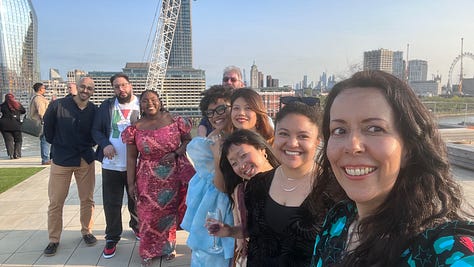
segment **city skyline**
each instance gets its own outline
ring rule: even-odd
[[[474,6],[473,1],[456,1],[456,5],[447,2],[422,0],[414,2],[405,0],[389,3],[378,1],[351,2],[347,0],[334,3],[306,0],[292,2],[276,0],[249,1],[243,0],[238,2],[193,0],[191,12],[193,36],[193,68],[206,70],[207,86],[220,82],[223,67],[235,64],[246,71],[246,82],[250,83],[250,68],[254,61],[262,73],[279,79],[281,85],[293,86],[307,75],[309,81],[317,81],[323,72],[340,76],[346,76],[351,65],[362,64],[363,52],[382,48],[403,52],[406,60],[406,47],[409,43],[409,60],[416,59],[428,61],[428,80],[435,74],[442,74],[442,83],[446,84],[450,65],[461,51],[460,39],[464,37],[464,52],[474,52],[474,37],[469,31],[473,21],[470,12]],[[72,1],[51,0],[47,1],[32,0],[38,17],[39,31],[39,53],[42,79],[47,79],[48,68],[57,68],[64,78],[66,72],[75,69],[90,71],[120,71],[127,62],[142,62],[148,60],[145,56],[149,35],[158,1],[143,0],[138,3],[120,0],[82,1],[78,8]],[[474,60],[466,59],[464,63],[464,73],[469,77],[474,76]]]

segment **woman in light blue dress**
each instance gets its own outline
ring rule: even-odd
[[[203,93],[203,97],[200,104],[200,108],[204,116],[208,118],[215,130],[210,133],[208,137],[194,137],[188,145],[187,150],[188,157],[194,165],[196,173],[189,182],[188,191],[186,201],[187,209],[181,225],[183,229],[189,232],[187,243],[188,247],[192,250],[191,266],[207,266],[226,267],[230,265],[234,254],[234,249],[235,239],[230,237],[220,238],[219,241],[223,248],[222,252],[216,253],[210,253],[209,249],[213,244],[213,236],[209,235],[207,228],[205,227],[206,219],[206,215],[208,211],[213,211],[217,208],[221,209],[223,222],[226,224],[233,225],[232,209],[227,194],[220,191],[214,186],[215,167],[218,166],[220,155],[220,143],[224,136],[230,132],[230,97],[232,92],[230,87],[217,85],[211,87]]]

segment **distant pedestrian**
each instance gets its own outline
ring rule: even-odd
[[[129,193],[127,178],[127,146],[122,142],[121,135],[124,129],[134,123],[139,119],[140,111],[140,106],[138,98],[133,93],[133,89],[128,76],[123,73],[118,73],[109,78],[114,91],[115,96],[102,102],[95,117],[92,132],[92,136],[98,145],[97,152],[97,158],[102,164],[102,192],[104,211],[106,222],[105,236],[106,244],[103,253],[103,258],[110,258],[115,255],[116,245],[121,238],[122,230],[122,205],[124,194],[124,188]],[[129,197],[128,200],[128,208],[130,215],[129,225],[135,233],[137,239],[139,239],[138,220],[136,212],[136,205],[134,199]]]
[[[29,112],[30,118],[39,121],[43,124],[43,117],[50,102],[44,95],[46,91],[45,85],[41,83],[35,83],[33,86],[35,93],[30,102]],[[42,165],[51,165],[50,156],[50,144],[47,142],[43,131],[39,137],[40,141],[40,145],[41,161]]]
[[[69,82],[67,83],[68,95],[65,96],[73,96],[77,95],[77,87],[75,82]]]
[[[21,157],[22,138],[21,125],[21,114],[26,114],[25,108],[15,98],[13,94],[9,93],[5,95],[5,100],[0,106],[0,111],[2,115],[0,121],[0,129],[3,136],[7,152],[10,159],[17,159]]]
[[[52,160],[48,188],[49,203],[48,210],[48,223],[49,243],[44,252],[44,256],[52,256],[56,253],[63,227],[62,218],[64,203],[68,193],[73,173],[77,185],[80,202],[80,210],[81,232],[84,242],[88,245],[94,245],[97,241],[92,232],[94,203],[93,196],[95,184],[95,156],[93,148],[95,144],[91,134],[91,130],[97,107],[89,101],[94,92],[94,81],[89,77],[83,77],[78,84],[78,95],[59,99],[53,102],[48,108],[44,117],[44,133],[46,140],[52,144]]]

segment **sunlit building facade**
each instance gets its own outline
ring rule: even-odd
[[[32,4],[31,0],[1,0],[0,3],[0,66],[0,96],[3,101],[5,94],[11,92],[25,105],[29,102],[29,98],[33,92],[32,85],[36,82],[40,81],[40,71],[37,51],[38,47],[37,35],[38,29],[37,17]]]

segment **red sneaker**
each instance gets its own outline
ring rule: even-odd
[[[107,240],[106,243],[105,247],[103,251],[103,257],[107,259],[112,258],[114,256],[115,256],[117,242],[111,240]]]

